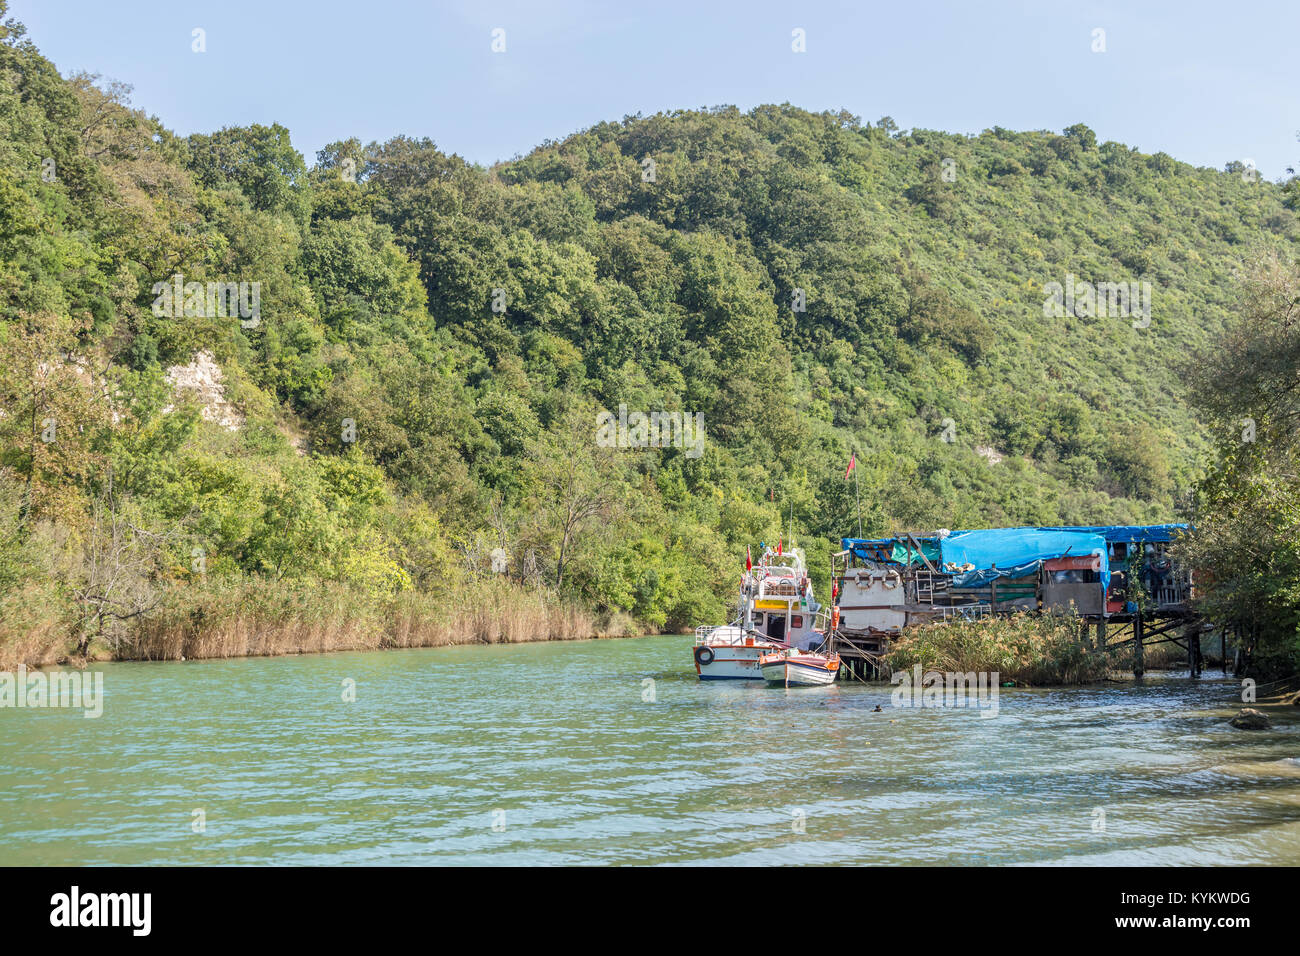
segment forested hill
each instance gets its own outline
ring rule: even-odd
[[[1208,439],[1183,401],[1180,360],[1221,328],[1239,295],[1233,275],[1247,256],[1300,238],[1286,190],[1236,166],[1212,171],[1098,139],[1089,128],[960,136],[784,106],[690,111],[604,123],[485,170],[417,135],[364,145],[346,134],[307,164],[281,125],[238,127],[183,138],[128,105],[128,89],[87,76],[62,77],[9,20],[0,43],[0,584],[11,620],[62,606],[89,636],[148,618],[161,593],[251,580],[344,590],[377,602],[405,592],[439,594],[494,575],[662,627],[719,619],[746,544],[775,539],[790,519],[819,576],[830,541],[859,528],[848,458],[857,452],[863,530],[1160,521],[1184,517]],[[606,449],[595,440],[599,410],[699,412],[707,438],[698,458],[688,448]],[[87,603],[106,512],[132,528],[120,606]],[[176,275],[181,283],[243,283],[242,311],[211,309],[212,298],[171,302]],[[1149,310],[1107,315],[1106,283],[1149,283]],[[1072,314],[1044,307],[1070,276]],[[1090,314],[1076,282],[1102,288],[1100,314]],[[204,379],[202,352],[212,355],[222,380]]]

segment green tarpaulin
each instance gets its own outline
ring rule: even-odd
[[[939,546],[928,541],[921,541],[921,549],[925,557],[938,567],[941,555]],[[895,542],[891,556],[892,560],[901,564],[907,564],[909,550],[906,543]],[[917,552],[914,546],[911,550],[911,562],[915,564],[923,563]]]

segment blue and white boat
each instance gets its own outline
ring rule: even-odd
[[[802,552],[796,549],[786,552],[779,546],[775,550],[766,548],[756,564],[747,560],[740,587],[740,615],[729,625],[698,627],[692,656],[700,680],[764,680],[759,660],[763,655],[789,648],[807,650],[822,643],[826,626],[825,615],[814,597],[811,583],[807,575]]]

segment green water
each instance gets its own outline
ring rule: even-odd
[[[1127,864],[1300,862],[1300,723],[1254,734],[1229,728],[1233,684],[1220,678],[1150,677],[1145,684],[1035,691],[1003,690],[993,720],[970,710],[895,709],[882,685],[792,689],[698,682],[690,663],[690,637],[666,636],[636,640],[463,648],[219,661],[104,665],[104,716],[85,720],[78,711],[0,709],[0,862],[7,864],[289,864],[1036,863]],[[343,701],[343,681],[355,680],[356,702]],[[192,831],[197,809],[204,811],[205,832]]]

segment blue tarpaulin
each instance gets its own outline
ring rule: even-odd
[[[1083,531],[1102,535],[1108,543],[1148,543],[1171,542],[1181,533],[1189,530],[1189,525],[1182,523],[1145,526],[1104,526],[1047,528],[1043,530]]]
[[[981,586],[996,577],[1020,577],[1033,572],[1040,561],[1058,557],[1097,554],[1101,559],[1100,575],[1104,587],[1108,587],[1110,579],[1107,544],[1123,542],[1132,544],[1165,543],[1175,540],[1180,533],[1190,530],[1187,524],[1136,526],[1029,527],[968,530],[916,537],[930,559],[945,571],[959,574],[960,586]],[[906,560],[905,539],[901,537],[872,539],[842,538],[842,548],[866,559],[870,552],[892,554],[894,561],[901,564]],[[968,565],[974,568],[962,574],[959,569]],[[914,554],[913,563],[920,562],[919,555]]]
[[[841,549],[851,552],[860,559],[869,559],[872,552],[882,552],[887,555],[894,555],[893,560],[901,564],[905,561],[905,557],[899,557],[900,549],[905,549],[905,539],[896,537],[875,539],[841,538]],[[918,538],[927,556],[933,561],[938,562],[938,539],[933,537]],[[913,563],[920,563],[920,557],[913,549]]]
[[[1031,561],[1068,555],[1105,554],[1106,541],[1102,535],[1084,531],[1035,528],[1005,528],[954,532],[940,538],[941,553],[944,564],[958,567],[969,564],[979,569],[1020,565]]]
[[[1016,568],[1022,576],[1024,566],[1039,561],[1058,557],[1096,555],[1100,556],[1100,571],[1103,588],[1108,588],[1110,575],[1107,557],[1106,539],[1103,535],[1082,531],[1023,528],[954,532],[940,538],[943,570],[956,572],[968,565],[981,572],[996,567],[1003,577]]]
[[[988,529],[1004,532],[1058,531],[1063,532],[1082,532],[1101,535],[1108,543],[1167,543],[1176,539],[1179,534],[1190,530],[1190,525],[1183,523],[1143,526],[1053,526]],[[968,532],[955,532],[951,534],[963,534]]]
[[[981,588],[1000,578],[1015,579],[1037,574],[1040,563],[1037,559],[1022,565],[1004,568],[1000,566],[996,569],[977,569],[957,574],[952,577],[952,588]]]

